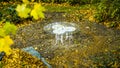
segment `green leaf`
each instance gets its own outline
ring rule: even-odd
[[[5,34],[7,35],[11,34],[15,34],[17,29],[17,28],[14,24],[10,24],[10,22],[6,22],[4,26],[3,27],[4,31],[5,29]]]

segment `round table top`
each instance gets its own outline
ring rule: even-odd
[[[47,32],[51,34],[59,34],[72,33],[76,33],[78,31],[78,27],[75,23],[65,22],[53,22],[55,23],[51,23],[45,26],[44,28],[45,32]]]

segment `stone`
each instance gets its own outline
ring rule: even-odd
[[[42,57],[40,53],[37,51],[31,46],[29,47],[23,48],[22,50],[32,55],[33,56],[37,57],[37,58],[41,59],[41,60],[48,68],[52,68],[50,64],[48,64],[46,60]]]

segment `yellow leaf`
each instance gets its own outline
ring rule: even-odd
[[[23,3],[29,3],[29,1],[27,0],[22,0]]]
[[[5,36],[4,38],[0,38],[0,52],[4,51],[6,54],[6,55],[10,55],[11,54],[11,50],[10,45],[14,44],[13,43],[12,38],[11,40],[10,36]]]
[[[34,7],[30,14],[32,17],[33,15],[33,18],[37,20],[37,19],[42,18],[44,18],[44,14],[43,11],[45,11],[45,8],[40,5],[42,4],[35,3]]]
[[[45,8],[40,5],[42,4],[36,3],[35,2],[34,9],[37,10],[38,10],[42,12],[43,11],[45,11]]]
[[[0,28],[0,37],[4,37],[6,34],[5,35],[5,30],[2,28]]]
[[[11,48],[6,46],[7,47],[4,47],[3,51],[7,54],[5,55],[10,55],[11,53]]]
[[[0,38],[0,53],[4,48],[5,43],[3,38]]]
[[[31,2],[34,2],[34,0],[31,0]]]
[[[10,36],[5,36],[4,39],[6,43],[6,45],[12,45],[14,43],[12,39],[11,40]]]
[[[40,12],[38,13],[39,17],[44,18],[44,13],[42,12]]]
[[[30,13],[31,9],[30,8],[26,8],[26,4],[21,4],[23,5],[18,5],[16,9],[17,13],[18,11],[18,16],[20,16],[22,18],[26,18],[30,15],[27,15]]]
[[[38,18],[38,14],[37,16],[36,10],[32,10],[31,12],[31,16],[33,16],[33,18],[37,20]]]

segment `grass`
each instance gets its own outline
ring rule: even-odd
[[[71,6],[68,4],[53,4],[55,5],[49,4],[44,4],[46,5],[42,5],[48,10],[45,11],[54,12],[71,12],[76,10],[80,10],[81,7],[79,6]]]
[[[94,4],[90,5],[91,4],[83,5],[73,5],[73,6],[65,3],[61,4],[53,4],[55,5],[47,3],[43,3],[43,5],[46,9],[46,11],[53,12],[69,12],[67,13],[72,12],[73,12],[77,10],[87,10],[91,8],[91,9],[95,9],[95,6],[98,4]]]

